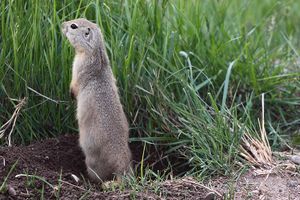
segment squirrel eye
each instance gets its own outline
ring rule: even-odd
[[[70,28],[71,27],[73,29],[77,29],[79,27],[75,24],[71,24]]]

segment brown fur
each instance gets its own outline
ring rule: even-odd
[[[72,73],[72,80],[70,86],[70,90],[77,100],[77,116],[80,136],[79,141],[81,147],[86,157],[86,164],[90,178],[95,181],[104,181],[113,179],[114,175],[119,176],[130,169],[130,165],[131,153],[128,145],[129,131],[127,120],[121,104],[115,79],[112,72],[106,52],[102,35],[99,27],[95,24],[85,19],[76,19],[62,23],[62,30],[72,45],[75,49],[76,53],[73,64]]]

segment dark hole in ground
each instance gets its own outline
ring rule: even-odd
[[[21,178],[15,178],[15,175],[20,174],[24,174],[34,175],[45,178],[49,182],[56,185],[61,175],[62,180],[79,185],[74,180],[70,174],[74,174],[82,179],[86,179],[86,170],[84,162],[84,156],[78,144],[78,135],[64,135],[56,138],[48,139],[33,143],[27,146],[0,147],[0,170],[1,184],[11,168],[17,160],[19,161],[9,177],[7,184],[17,190],[20,198],[25,198],[32,197],[27,192],[26,188],[31,186],[29,184],[35,184],[34,188],[42,188],[42,182],[37,182],[31,183],[29,179],[25,177]],[[182,173],[186,170],[184,167],[179,168],[173,167],[178,165],[184,161],[176,156],[172,157],[164,156],[163,151],[161,150],[157,150],[154,145],[147,144],[145,153],[144,154],[144,167],[148,166],[155,172],[161,171],[163,173],[172,173],[172,175],[176,175]],[[130,147],[132,152],[134,165],[139,169],[144,147],[144,143],[140,142],[131,142]],[[38,191],[31,193],[37,195]],[[53,188],[47,188],[53,191]],[[84,187],[83,183],[80,187]],[[47,196],[50,198],[55,196]],[[51,194],[51,191],[50,192],[46,194]]]

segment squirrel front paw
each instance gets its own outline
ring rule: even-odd
[[[78,93],[78,91],[73,87],[71,87],[69,91],[69,94],[72,100],[76,100]]]
[[[76,97],[72,89],[70,89],[69,92],[69,94],[72,100],[76,100]]]
[[[69,93],[72,99],[72,100],[76,100],[78,95],[78,89],[79,89],[75,81],[71,81]]]

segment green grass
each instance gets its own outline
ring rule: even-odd
[[[3,179],[0,188],[0,194],[3,193],[4,193],[8,190],[7,186],[7,182],[9,177],[13,171],[14,171],[16,166],[18,162],[18,159],[11,167],[6,177],[3,177]]]
[[[5,123],[13,112],[16,102],[12,100],[28,96],[28,102],[18,118],[13,137],[13,143],[28,143],[34,140],[76,131],[75,110],[68,93],[71,74],[71,66],[74,52],[60,31],[60,24],[64,21],[83,16],[99,24],[104,34],[109,57],[120,89],[120,95],[131,126],[132,141],[143,141],[150,144],[167,147],[167,154],[174,154],[186,158],[191,168],[190,173],[202,176],[219,173],[229,173],[236,162],[241,159],[238,155],[238,146],[244,130],[254,133],[258,130],[257,120],[260,116],[261,108],[260,94],[265,93],[266,115],[266,126],[271,144],[275,148],[281,147],[283,139],[299,134],[300,78],[299,68],[300,30],[298,24],[300,20],[300,3],[295,0],[283,1],[267,0],[263,1],[255,0],[249,1],[243,0],[221,1],[211,0],[137,1],[131,0],[115,1],[87,0],[69,1],[41,1],[37,0],[25,1],[2,0],[0,4],[0,68],[0,124]]]

